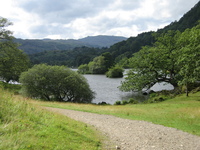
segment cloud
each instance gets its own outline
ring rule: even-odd
[[[76,18],[83,18],[96,15],[98,13],[103,9],[107,7],[108,5],[112,4],[112,3],[114,0],[105,1],[107,0],[98,1],[90,0],[72,0],[74,1],[68,0],[59,0],[61,1],[55,0],[50,0],[52,1],[46,0],[39,0],[41,1],[35,0],[29,0],[22,4],[19,3],[19,6],[26,11],[29,12],[36,14],[41,17],[44,21],[50,23],[57,22],[64,23],[68,23]]]
[[[178,19],[185,13],[191,9],[199,0],[192,0],[188,1],[182,0],[115,0],[70,0],[21,0],[6,0],[3,6],[0,4],[0,14],[13,22],[15,24],[10,29],[14,32],[14,36],[20,38],[61,38],[65,39],[72,38],[78,39],[86,36],[101,35],[116,35],[129,37],[131,36],[135,36],[140,33],[151,30],[156,30]]]

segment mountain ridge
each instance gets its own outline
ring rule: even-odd
[[[74,39],[66,39],[68,40],[60,39],[21,39],[17,39],[13,40],[21,45],[18,47],[26,53],[29,54],[39,53],[40,52],[54,50],[71,50],[77,47],[87,46],[88,47],[100,48],[105,47],[109,47],[114,44],[122,41],[127,39],[126,37],[118,36],[100,35],[96,36],[90,36],[76,40]]]

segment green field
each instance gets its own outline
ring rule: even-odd
[[[40,105],[59,108],[70,109],[76,110],[96,113],[103,114],[107,114],[117,116],[123,118],[135,120],[143,120],[157,124],[175,128],[200,136],[200,92],[194,94],[192,94],[188,97],[185,96],[185,94],[163,102],[158,103],[144,104],[140,104],[118,105],[120,106],[114,105],[107,105],[103,106],[99,105],[85,104],[61,103],[55,102],[44,102],[38,101],[33,103]]]
[[[0,149],[13,150],[30,150],[41,149],[52,150],[56,149],[63,150],[72,150],[76,149],[87,150],[103,149],[103,136],[91,127],[83,123],[78,122],[64,116],[44,110],[41,106],[45,106],[89,112],[112,115],[127,119],[138,120],[144,120],[149,122],[179,129],[192,134],[200,136],[200,92],[192,94],[188,97],[181,95],[169,100],[164,101],[159,103],[143,104],[113,105],[104,105],[82,104],[69,103],[53,102],[41,101],[25,98],[19,95],[18,94],[19,86],[6,86],[7,91],[1,84],[0,91],[0,143]]]
[[[3,150],[64,150],[74,150],[78,149],[85,150],[96,150],[101,149],[102,145],[101,139],[102,139],[101,135],[86,124],[75,121],[64,116],[58,114],[52,113],[39,107],[29,103],[29,100],[18,95],[14,95],[10,92],[0,89],[0,149]]]

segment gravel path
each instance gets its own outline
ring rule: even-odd
[[[71,118],[85,123],[93,126],[107,136],[110,141],[106,143],[106,149],[134,150],[200,150],[200,137],[172,128],[161,126],[163,125],[157,125],[144,121],[138,121],[123,119],[109,115],[102,115],[91,113],[76,111],[63,109],[53,108],[46,107],[46,109],[63,114]]]

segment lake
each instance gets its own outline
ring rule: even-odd
[[[135,92],[123,92],[118,89],[118,88],[121,84],[121,80],[122,81],[125,79],[123,78],[108,78],[104,75],[89,75],[87,74],[83,76],[87,79],[90,86],[92,90],[96,93],[96,98],[91,102],[97,104],[103,102],[110,103],[108,104],[113,104],[117,101],[128,100],[129,98],[133,98],[139,101],[143,101],[149,98],[148,97],[148,96],[142,94],[142,92],[139,93]],[[173,86],[165,83],[161,83],[153,86],[151,89],[155,91],[158,91],[166,89],[167,90],[172,90],[173,88]]]

